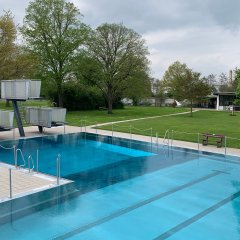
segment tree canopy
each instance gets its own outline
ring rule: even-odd
[[[24,19],[24,24],[21,30],[28,48],[30,50],[38,57],[43,73],[50,83],[53,83],[57,90],[58,94],[58,106],[63,106],[63,83],[72,71],[73,61],[79,48],[81,47],[85,40],[88,30],[88,29],[81,21],[81,16],[79,10],[75,7],[73,3],[67,2],[63,0],[36,0],[31,2],[26,10],[26,15]]]
[[[118,96],[122,96],[129,86],[131,81],[137,81],[138,78],[141,83],[142,76],[148,76],[148,62],[147,57],[148,51],[144,41],[139,34],[121,24],[108,24],[106,23],[91,31],[90,36],[87,42],[87,54],[91,61],[91,76],[88,75],[88,80],[97,85],[101,90],[108,104],[108,113],[112,113],[112,106],[113,102]]]
[[[173,94],[174,98],[178,100],[182,100],[186,99],[189,100],[190,104],[191,112],[191,117],[192,115],[192,111],[193,101],[199,98],[203,97],[207,95],[211,92],[211,89],[209,85],[200,77],[200,73],[195,72],[188,68],[186,64],[183,64],[177,61],[170,65],[168,69],[165,73],[163,78],[165,85],[168,89]]]
[[[12,60],[12,56],[15,46],[14,42],[16,38],[17,30],[13,20],[13,17],[10,11],[4,13],[4,15],[0,17],[0,79],[9,79],[10,76],[9,67],[11,64]]]

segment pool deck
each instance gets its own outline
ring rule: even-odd
[[[0,202],[5,201],[10,199],[9,180],[9,168],[12,168],[12,190],[13,198],[18,197],[51,188],[56,186],[56,177],[46,175],[42,174],[32,173],[28,173],[28,170],[22,169],[17,169],[13,166],[8,165],[0,162]],[[91,133],[95,133],[107,136],[111,136],[137,140],[142,141],[151,142],[151,140],[153,144],[163,144],[164,139],[160,138],[152,137],[134,134],[130,135],[129,133],[114,132],[110,131],[96,129],[92,128],[95,126],[89,126],[83,129],[83,128],[72,126],[66,126],[65,133],[75,133],[83,131],[81,130]],[[216,153],[225,154],[225,147],[219,148],[213,145],[203,146],[200,144],[190,142],[180,141],[174,140],[173,142],[165,140],[165,144],[168,144],[174,146],[198,150]],[[64,127],[58,127],[49,129],[45,129],[44,133],[40,134],[37,127],[32,126],[30,127],[24,127],[26,137],[36,137],[40,136],[49,135],[64,134]],[[17,128],[14,135],[12,131],[6,132],[0,132],[0,141],[7,140],[20,139]],[[226,154],[240,157],[240,149],[226,148]],[[64,184],[70,182],[67,180],[61,180],[60,184]]]
[[[49,176],[44,174],[33,172],[28,173],[30,172],[28,170],[20,168],[16,168],[13,166],[7,164],[1,163],[0,164],[0,202],[2,202],[10,199],[10,183],[9,179],[10,179],[9,169],[11,169],[12,183],[12,198],[20,197],[29,194],[40,191],[57,186],[56,179],[55,177]],[[69,181],[62,179],[59,184],[64,184],[68,182],[70,182]]]

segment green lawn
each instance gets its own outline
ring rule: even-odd
[[[174,130],[173,138],[175,139],[196,142],[198,141],[198,137],[197,133],[202,133],[206,132],[218,134],[223,134],[228,137],[240,139],[240,130],[239,126],[240,120],[240,113],[236,113],[236,116],[232,116],[228,113],[230,112],[201,110],[201,111],[193,113],[193,118],[189,114],[143,120],[141,120],[114,125],[114,131],[129,132],[131,124],[131,133],[150,135],[150,131],[143,132],[133,128],[142,129],[147,129],[152,128],[153,135],[154,137],[157,131],[159,137],[163,137],[167,129]],[[126,107],[123,109],[114,110],[112,114],[107,114],[106,110],[79,111],[67,112],[66,120],[69,125],[79,126],[86,125],[91,125],[97,123],[102,123],[148,117],[155,116],[160,116],[169,114],[189,111],[189,109],[184,108],[146,107],[142,107]],[[30,101],[22,102],[19,106],[50,106],[50,102],[43,100],[38,101]],[[227,146],[240,148],[240,141],[228,139],[227,142]],[[0,101],[0,109],[12,109],[12,107],[5,107],[5,101]],[[100,127],[103,129],[112,130],[112,124],[108,126]],[[178,132],[186,132],[191,134],[180,133]],[[116,126],[120,124],[120,127]]]
[[[167,129],[173,130],[178,132],[174,132],[173,137],[174,139],[183,140],[194,142],[198,142],[198,137],[197,133],[203,133],[205,132],[217,134],[223,134],[228,137],[240,139],[240,130],[239,126],[240,120],[240,113],[237,113],[236,116],[232,116],[227,112],[201,110],[201,111],[194,113],[192,118],[188,114],[152,119],[144,120],[140,120],[132,122],[118,124],[121,126],[114,125],[114,130],[124,132],[129,132],[130,126],[132,124],[132,133],[150,135],[150,131],[141,132],[133,128],[143,129],[152,128],[153,133],[154,137],[157,131],[160,137],[163,137]],[[240,141],[228,139],[227,144],[228,147],[235,147],[240,148]],[[113,126],[105,126],[101,128],[111,130]],[[196,133],[194,134],[179,133],[179,132]],[[201,135],[200,140],[201,142]],[[215,144],[214,142],[211,143]]]
[[[26,101],[20,101],[18,102],[19,108],[27,106],[50,106],[50,101],[44,100],[30,100]],[[6,105],[6,101],[4,100],[0,100],[0,109],[10,110],[14,110],[13,109],[11,101],[10,100],[10,105],[8,108]]]
[[[80,126],[86,122],[86,125],[91,125],[95,123],[101,123],[117,121],[132,119],[139,118],[155,116],[159,116],[173,113],[189,111],[188,109],[182,108],[168,108],[163,107],[159,108],[153,107],[126,107],[123,109],[119,109],[113,110],[113,114],[107,114],[106,110],[81,111],[67,112],[67,115],[66,120],[70,126],[71,125]]]

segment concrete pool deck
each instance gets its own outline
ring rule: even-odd
[[[28,172],[28,170],[21,168],[15,168],[14,166],[2,163],[0,163],[0,202],[6,201],[10,199],[10,192],[9,169],[11,169],[12,189],[12,198],[15,198],[41,191],[57,186],[56,179],[56,177],[34,172]],[[70,181],[61,178],[60,185],[70,182]]]
[[[3,201],[9,200],[9,168],[12,168],[12,187],[13,198],[29,194],[47,189],[56,186],[56,177],[45,175],[44,174],[28,173],[28,170],[24,169],[17,169],[13,166],[2,163],[0,158],[0,202]],[[152,137],[140,135],[133,134],[125,133],[102,130],[92,128],[95,126],[88,126],[83,128],[79,127],[71,126],[66,126],[65,133],[77,133],[83,131],[90,133],[95,133],[107,136],[112,136],[141,141],[152,142],[154,144],[158,143],[163,144],[164,139],[160,138]],[[198,150],[203,151],[216,153],[225,154],[225,147],[219,148],[213,145],[203,146],[200,144],[189,142],[174,140],[171,142],[169,142],[170,145],[180,147]],[[34,137],[51,135],[62,134],[64,133],[64,127],[58,127],[49,129],[45,129],[44,133],[40,134],[37,127],[32,126],[24,128],[26,137]],[[2,141],[7,140],[13,140],[13,132],[0,132],[0,146]],[[240,157],[240,149],[228,148],[226,150],[226,154]],[[19,139],[18,129],[15,129],[15,139]],[[61,184],[64,184],[70,182],[67,180],[61,180]],[[168,144],[167,140],[164,144]]]

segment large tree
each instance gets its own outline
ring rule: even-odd
[[[171,65],[165,73],[163,78],[166,86],[168,87],[169,91],[171,91],[175,99],[180,100],[182,100],[187,99],[190,103],[191,112],[191,116],[192,116],[192,112],[193,104],[194,101],[207,95],[211,92],[211,87],[205,82],[203,78],[200,77],[200,73],[193,72],[192,70],[188,68],[186,64],[183,64],[179,62],[176,62]]]
[[[75,7],[73,3],[67,2],[64,0],[36,0],[31,2],[26,10],[26,15],[24,19],[24,24],[21,30],[26,42],[28,48],[39,58],[43,73],[47,79],[53,83],[57,90],[58,94],[58,106],[63,106],[63,83],[72,71],[72,65],[77,51],[84,42],[88,29],[81,21],[81,16],[79,10]]]
[[[115,99],[123,95],[126,90],[131,84],[128,83],[135,80],[135,84],[141,84],[143,75],[144,76],[148,77],[148,62],[147,57],[148,51],[144,41],[141,36],[134,31],[120,24],[104,24],[91,32],[87,45],[87,53],[91,61],[92,70],[87,72],[90,73],[87,77],[89,81],[98,86],[101,90],[108,104],[108,113],[112,113],[112,106]],[[139,81],[136,80],[139,76]]]
[[[14,42],[16,38],[17,29],[16,28],[11,11],[10,13],[9,11],[4,13],[4,15],[0,16],[0,79],[8,79],[9,77],[10,72],[9,71],[9,67],[11,66],[12,58],[15,46]]]

